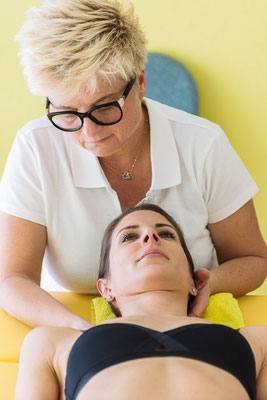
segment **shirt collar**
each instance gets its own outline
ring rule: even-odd
[[[143,101],[147,107],[150,119],[151,141],[151,153],[152,177],[151,190],[158,190],[163,189],[177,185],[181,183],[181,178],[180,165],[177,147],[174,138],[170,123],[170,121],[164,113],[158,103],[152,100],[145,98]],[[70,140],[70,148],[71,166],[74,182],[76,187],[85,188],[97,188],[110,186],[104,174],[97,157],[89,151],[84,149],[79,145]]]
[[[151,135],[151,152],[152,174],[152,179],[151,190],[158,190],[163,189],[181,184],[181,177],[180,164],[177,146],[174,137],[171,126],[171,122],[163,111],[161,106],[159,103],[145,97],[144,102],[147,107],[149,115]]]
[[[70,140],[70,149],[71,165],[72,173],[74,181],[76,187],[83,188],[96,188],[105,187],[109,186],[108,182],[104,174],[97,157],[94,154],[87,150],[82,148],[80,145]]]

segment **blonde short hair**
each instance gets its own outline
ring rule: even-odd
[[[27,11],[27,18],[16,37],[20,47],[19,54],[30,91],[34,94],[40,95],[45,97],[52,94],[70,92],[75,96],[82,87],[92,92],[96,89],[98,77],[110,80],[114,78],[120,78],[126,81],[135,76],[140,75],[146,61],[146,39],[137,18],[134,14],[133,5],[129,0],[45,0],[41,7],[33,7]]]

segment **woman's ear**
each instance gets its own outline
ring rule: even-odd
[[[190,286],[189,295],[196,297],[198,293],[197,284],[196,274],[195,271],[194,271],[191,283],[190,282]]]
[[[107,284],[107,280],[105,279],[98,279],[97,284],[97,288],[100,294],[104,299],[108,301],[110,294],[110,289]]]
[[[194,281],[193,281],[191,285],[191,287],[189,293],[189,294],[193,296],[197,296],[198,292],[198,290],[196,288]]]

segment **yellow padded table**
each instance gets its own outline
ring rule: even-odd
[[[19,364],[17,363],[0,362],[0,396],[1,400],[14,400],[15,390],[16,381],[18,372],[18,368]]]
[[[0,400],[14,400],[14,396],[15,384],[18,370],[19,354],[21,345],[25,336],[31,328],[9,316],[4,311],[0,309],[0,391]],[[244,296],[238,299],[239,305],[243,314],[245,325],[267,325],[267,296]],[[54,292],[50,294],[60,301],[73,312],[90,321],[90,301],[94,296],[62,292]]]

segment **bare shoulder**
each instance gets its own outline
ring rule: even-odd
[[[256,365],[257,387],[256,400],[267,400],[267,326],[250,326],[241,329],[241,334],[246,338],[250,345],[253,351],[255,359]]]
[[[267,326],[248,326],[240,329],[240,333],[245,337],[249,344],[253,352],[256,364],[257,377],[263,369],[267,369]]]
[[[21,357],[28,359],[28,362],[32,362],[35,358],[39,364],[44,363],[51,367],[54,371],[59,372],[58,368],[61,368],[61,358],[63,362],[66,359],[73,344],[82,333],[75,329],[64,327],[56,327],[42,326],[33,329],[28,333],[24,340],[21,350]]]
[[[52,400],[56,399],[63,398],[63,385],[68,355],[71,348],[76,340],[82,333],[72,328],[50,327],[43,326],[34,329],[29,332],[25,338],[21,348],[19,370],[16,388],[16,393],[15,400],[33,400],[37,398],[41,400],[48,398]]]
[[[82,333],[81,331],[72,328],[62,327],[41,326],[31,330],[26,336],[23,343],[22,350],[27,351],[28,348],[31,352],[34,348],[36,352],[35,355],[41,353],[43,357],[45,355],[46,360],[50,359],[52,360],[57,351],[63,347],[64,348],[74,345],[73,344]],[[45,353],[43,350],[45,347]]]

